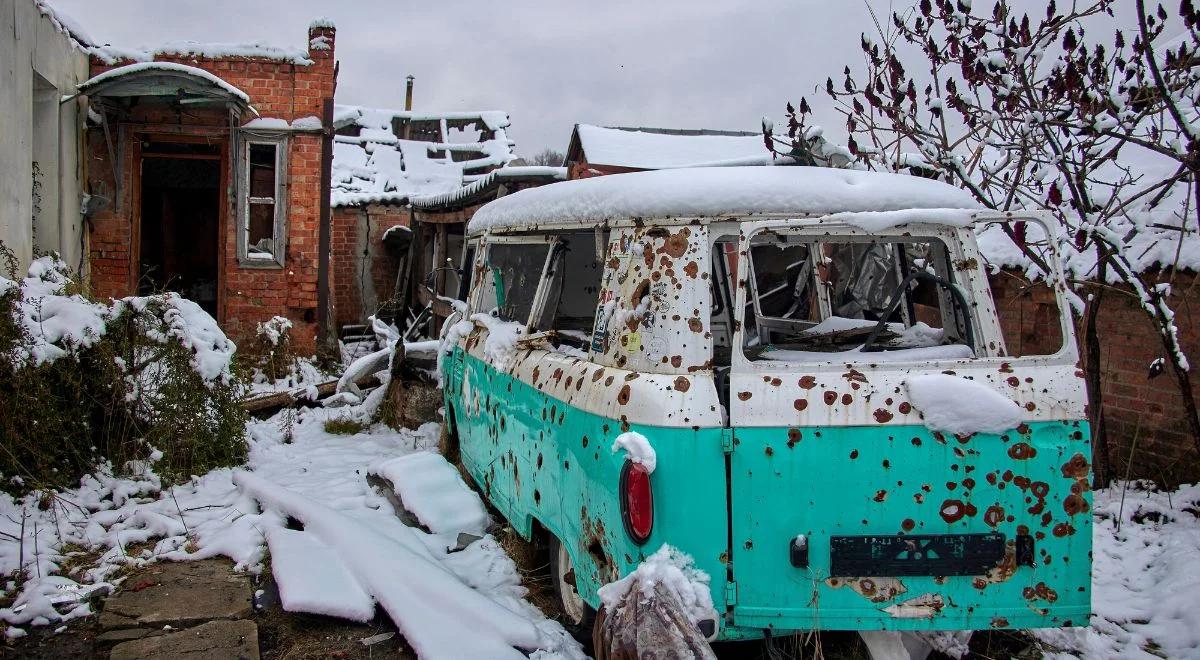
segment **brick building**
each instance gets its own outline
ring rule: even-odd
[[[150,52],[103,47],[92,49],[92,78],[78,87],[91,109],[88,136],[88,188],[95,211],[87,217],[91,284],[95,295],[118,297],[164,289],[177,291],[205,307],[234,339],[244,339],[254,333],[257,324],[279,314],[294,321],[293,341],[302,352],[315,348],[318,312],[318,235],[321,213],[322,103],[333,97],[335,85],[335,28],[320,20],[310,26],[306,49],[290,50],[255,45],[175,44]]]

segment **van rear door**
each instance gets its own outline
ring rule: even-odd
[[[796,232],[796,221],[747,223],[739,263],[737,307],[745,313],[735,343],[730,382],[730,419],[734,437],[729,461],[734,625],[778,629],[960,629],[1067,625],[1087,621],[1091,536],[1087,480],[1090,449],[1069,326],[1062,320],[1063,351],[1038,361],[1003,360],[1003,338],[996,338],[995,312],[970,232],[929,225],[873,235],[825,225]],[[909,396],[906,382],[927,373],[961,378],[966,410],[975,387],[986,387],[1020,405],[1021,419],[1007,432],[956,435],[930,430]]]

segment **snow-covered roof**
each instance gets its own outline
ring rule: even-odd
[[[590,164],[641,169],[659,169],[721,165],[756,165],[769,163],[773,155],[766,149],[762,134],[725,131],[603,127],[579,123],[574,130],[584,159]],[[572,146],[573,152],[577,143],[573,137]]]
[[[50,6],[45,0],[34,0],[35,5],[41,14],[49,19],[55,28],[72,40],[76,46],[83,50],[88,51],[96,42],[74,18],[63,12]]]
[[[307,49],[272,46],[263,42],[239,43],[207,43],[183,40],[149,46],[132,48],[109,45],[95,46],[87,50],[90,54],[105,64],[110,65],[125,61],[140,62],[150,62],[161,56],[171,57],[212,59],[227,58],[242,58],[274,60],[299,65],[313,65]]]
[[[978,209],[978,204],[967,192],[944,183],[908,175],[824,168],[822,167],[736,167],[680,169],[630,173],[574,180],[520,191],[484,205],[471,219],[467,232],[560,223],[597,223],[612,219],[667,217],[699,217],[741,214],[781,213],[803,215],[822,215],[843,212],[869,212],[911,209]]]
[[[430,113],[367,108],[339,104],[335,109],[335,136],[331,199],[333,206],[350,206],[371,203],[403,203],[411,197],[454,194],[512,160],[514,142],[507,137],[508,114],[500,111]]]
[[[115,68],[99,74],[77,86],[81,94],[120,96],[152,95],[157,87],[175,94],[181,87],[181,81],[188,82],[187,91],[202,95],[230,96],[248,105],[249,97],[246,93],[210,72],[198,68],[171,62],[143,62]]]

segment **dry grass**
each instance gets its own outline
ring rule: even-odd
[[[356,420],[344,417],[327,419],[324,424],[324,429],[327,433],[339,435],[353,435],[362,432],[367,429],[367,425]]]

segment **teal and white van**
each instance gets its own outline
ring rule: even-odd
[[[463,465],[486,497],[522,536],[545,535],[551,544],[555,580],[567,616],[582,624],[599,605],[598,588],[629,573],[665,543],[689,555],[709,578],[716,615],[699,626],[712,639],[745,639],[805,630],[957,630],[1087,625],[1090,606],[1090,450],[1084,390],[1060,272],[1010,288],[1019,293],[994,300],[978,239],[994,240],[1010,228],[1052,258],[1051,234],[1037,215],[1008,216],[980,211],[966,193],[945,184],[911,176],[803,167],[730,167],[633,173],[561,183],[511,194],[479,209],[468,227],[470,290],[465,311],[448,322],[442,364],[446,429]]]

